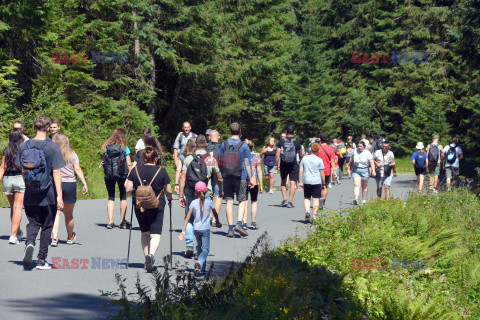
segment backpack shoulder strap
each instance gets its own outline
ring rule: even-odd
[[[226,152],[229,148],[228,140],[227,139],[224,143],[224,146]]]
[[[324,152],[327,156],[329,160],[330,162],[331,160],[331,159],[329,155],[323,147],[321,144],[320,146]]]
[[[157,176],[161,169],[161,165],[159,168],[152,179],[149,184],[150,187],[151,185]]]
[[[244,143],[245,142],[241,141],[238,143],[237,144],[234,149],[238,151],[242,146]]]
[[[143,186],[142,180],[139,174],[138,170],[138,166],[135,166],[135,170],[141,186]]]
[[[32,149],[31,140],[27,140],[26,143],[27,141],[27,145],[28,149]]]
[[[47,143],[51,141],[51,139],[47,137],[42,143],[39,148],[39,149],[43,149]]]

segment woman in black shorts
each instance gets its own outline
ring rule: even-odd
[[[274,177],[275,172],[276,174],[275,166],[276,148],[275,141],[275,137],[270,137],[267,145],[262,148],[260,155],[263,159],[265,173],[265,177],[267,181],[268,191],[266,191],[273,195]]]
[[[133,196],[136,189],[141,185],[140,181],[145,181],[151,184],[156,196],[159,197],[159,207],[156,209],[149,209],[141,212],[139,208],[135,207],[135,214],[141,230],[141,243],[143,248],[145,259],[145,269],[150,272],[154,271],[154,255],[159,246],[162,232],[165,203],[166,205],[165,194],[170,202],[172,199],[172,190],[170,184],[170,179],[165,169],[157,165],[157,160],[159,155],[159,151],[151,146],[146,146],[143,155],[143,160],[144,164],[137,165],[135,169],[131,170],[127,178],[126,185],[126,189],[127,193]]]
[[[125,188],[125,180],[132,165],[131,163],[130,150],[127,145],[126,132],[123,128],[116,128],[113,132],[110,138],[105,141],[102,147],[103,152],[102,155],[103,159],[102,164],[105,171],[109,160],[107,150],[118,147],[120,145],[122,148],[122,156],[120,162],[117,167],[121,167],[125,175],[119,178],[114,178],[108,177],[106,173],[104,179],[108,195],[107,210],[108,222],[106,228],[110,229],[114,228],[113,218],[115,194],[115,184],[118,185],[120,196],[120,209],[121,221],[119,225],[121,229],[130,229],[130,223],[125,220],[127,205],[127,200]]]
[[[76,173],[83,185],[83,194],[85,195],[88,191],[87,183],[86,183],[83,172],[79,164],[79,159],[77,155],[70,147],[70,143],[68,137],[62,133],[58,133],[53,136],[52,141],[58,144],[60,150],[66,166],[60,170],[62,183],[62,190],[64,206],[63,211],[65,218],[65,223],[68,234],[66,244],[73,244],[76,237],[75,231],[73,233],[74,223],[73,212],[76,201],[77,184],[75,174]],[[61,211],[57,211],[52,231],[52,239],[51,246],[55,247],[58,246],[58,232],[60,221],[60,217]]]
[[[247,229],[248,198],[249,193],[250,194],[251,206],[251,218],[252,220],[250,228],[254,230],[258,230],[258,226],[256,222],[257,210],[258,206],[257,205],[258,194],[263,192],[263,188],[262,181],[263,183],[261,164],[261,157],[253,152],[254,146],[253,142],[251,140],[245,139],[245,143],[249,146],[251,153],[250,159],[251,165],[251,177],[252,187],[247,187],[246,197],[247,195],[247,204],[245,205],[245,209],[243,221],[243,229]]]

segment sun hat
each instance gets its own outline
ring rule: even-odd
[[[424,145],[423,142],[418,142],[416,146],[416,150],[417,149],[419,150],[424,149]]]
[[[206,184],[202,181],[200,181],[195,184],[195,193],[206,192],[208,191],[207,188]]]

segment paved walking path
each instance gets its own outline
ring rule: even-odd
[[[1,227],[0,246],[0,319],[76,319],[100,319],[106,316],[99,290],[116,291],[118,287],[115,282],[115,273],[119,272],[123,278],[127,277],[127,287],[129,292],[133,292],[135,276],[139,274],[143,284],[152,284],[151,275],[146,273],[143,268],[144,260],[140,243],[140,231],[134,217],[131,246],[129,269],[111,268],[111,262],[106,259],[126,259],[129,230],[114,229],[106,230],[106,199],[78,201],[74,212],[75,222],[75,230],[79,238],[74,245],[67,245],[65,228],[62,220],[59,236],[61,242],[57,248],[50,247],[47,261],[51,262],[53,257],[71,260],[89,259],[84,264],[87,269],[61,269],[24,271],[22,265],[24,241],[17,245],[8,245],[10,227],[9,208],[0,208],[0,223]],[[259,230],[250,231],[247,238],[229,238],[225,236],[227,230],[224,205],[220,216],[221,222],[225,225],[220,229],[212,228],[211,248],[208,262],[214,261],[219,273],[229,266],[232,261],[240,262],[249,252],[254,242],[264,231],[268,231],[271,245],[278,246],[281,241],[297,232],[304,234],[311,226],[304,224],[303,192],[297,192],[293,201],[295,208],[289,209],[280,207],[281,197],[280,190],[272,194],[259,194],[258,217]],[[173,237],[174,262],[187,263],[189,268],[193,268],[194,260],[185,260],[181,254],[185,248],[184,243],[178,239],[185,212],[178,206],[178,200],[174,200],[172,210],[174,232]],[[343,180],[342,184],[329,190],[328,209],[341,209],[351,206],[353,198],[353,180]],[[392,190],[393,196],[405,198],[415,185],[415,177],[411,175],[401,175],[394,179]],[[169,251],[169,218],[167,205],[161,244],[156,256],[156,266],[163,265],[163,258]],[[376,187],[374,179],[369,180],[369,197],[374,197]],[[119,223],[118,203],[116,202],[114,222]],[[20,228],[25,231],[27,220],[24,214]],[[130,203],[126,214],[130,218]],[[238,208],[234,206],[234,218]],[[38,252],[36,247],[34,259]],[[99,259],[105,260],[97,263]]]

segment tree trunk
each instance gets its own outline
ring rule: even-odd
[[[167,125],[173,113],[174,112],[179,99],[179,96],[183,79],[183,74],[180,74],[176,76],[176,82],[172,97],[169,105],[167,111],[161,121],[161,124],[162,128],[166,128]]]

